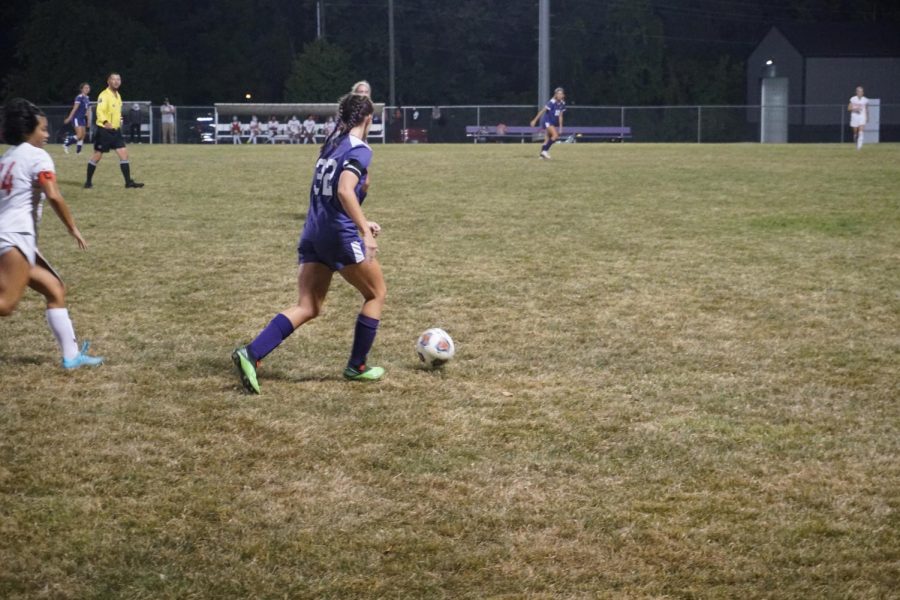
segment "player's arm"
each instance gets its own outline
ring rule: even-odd
[[[530,124],[533,127],[535,127],[537,122],[546,111],[548,109],[544,106],[532,120]]]
[[[561,111],[559,117],[559,123],[558,132],[561,136],[563,132],[564,111]]]
[[[89,102],[85,113],[86,121],[86,125],[87,129],[91,129],[93,118],[93,110]]]
[[[41,188],[47,199],[60,219],[65,225],[69,232],[76,240],[81,249],[85,249],[87,244],[77,227],[73,217],[60,191],[53,171],[43,171],[38,174],[38,181]]]
[[[359,174],[350,169],[345,169],[341,174],[338,184],[338,198],[344,211],[352,220],[363,237],[366,248],[366,255],[373,258],[379,249],[375,237],[375,228],[380,232],[380,227],[369,222],[365,217],[357,198],[355,189],[360,180]]]
[[[853,103],[851,102],[849,102],[847,107],[847,111],[850,112],[852,112],[853,108]]]
[[[79,103],[76,101],[73,105],[72,109],[68,115],[64,120],[64,124],[68,124],[73,118],[74,115],[78,108]]]

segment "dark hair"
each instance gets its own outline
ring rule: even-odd
[[[16,146],[24,142],[34,131],[38,125],[38,118],[46,115],[40,109],[28,100],[21,98],[13,98],[6,103],[0,116],[2,123],[0,127],[0,136],[5,143]]]
[[[362,123],[366,117],[374,113],[374,106],[370,98],[364,95],[352,93],[349,93],[341,97],[335,121],[336,125],[334,130],[324,141],[320,155],[326,151],[336,139],[348,134],[350,130]]]
[[[86,86],[87,86],[91,85],[87,82],[81,82],[83,83],[79,84],[78,89],[80,91]]]

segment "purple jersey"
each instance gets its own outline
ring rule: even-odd
[[[555,126],[559,126],[560,118],[566,109],[565,101],[556,101],[554,98],[548,101],[545,107],[546,111],[542,121],[545,126],[550,125]]]
[[[364,256],[356,225],[345,212],[337,195],[338,184],[344,171],[349,171],[360,177],[356,189],[356,196],[361,205],[365,196],[361,191],[372,156],[372,150],[364,141],[348,134],[338,138],[325,149],[316,164],[310,194],[310,203],[300,242],[301,261],[312,260],[311,256],[316,256],[316,262],[322,262],[336,268],[361,261]],[[355,244],[355,249],[349,250],[350,258],[342,255],[343,249]]]
[[[73,116],[74,119],[82,120],[83,121],[86,117],[87,112],[90,107],[90,100],[88,96],[83,94],[79,94],[75,99],[74,103],[78,105],[75,113]]]

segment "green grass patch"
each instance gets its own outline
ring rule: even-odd
[[[296,296],[296,242],[304,219],[315,147],[130,147],[133,175],[148,187],[125,191],[114,159],[101,162],[91,191],[81,190],[86,158],[52,148],[63,190],[91,247],[79,253],[49,210],[42,226],[41,248],[66,279],[75,330],[109,361],[100,369],[63,373],[39,297],[29,291],[15,315],[0,322],[0,598],[396,597],[401,598],[569,597],[876,598],[894,595],[900,572],[900,410],[898,403],[900,251],[899,146],[877,144],[857,153],[849,146],[559,144],[545,163],[533,144],[376,146],[366,216],[382,224],[381,257],[389,289],[387,308],[371,360],[389,372],[379,385],[350,385],[341,378],[360,301],[356,292],[336,277],[322,316],[295,332],[261,367],[262,396],[243,395],[228,356],[235,345],[249,340]],[[419,332],[443,326],[457,342],[457,358],[441,372],[421,371],[412,348]]]

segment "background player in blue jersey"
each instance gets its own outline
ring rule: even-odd
[[[538,121],[541,120],[541,127],[545,129],[545,142],[541,148],[540,157],[546,159],[550,159],[549,150],[552,145],[559,139],[563,129],[563,114],[566,110],[565,99],[565,93],[563,88],[559,87],[554,90],[554,95],[534,118],[531,122],[531,126],[535,127]]]
[[[298,244],[299,268],[298,281],[299,297],[297,303],[276,315],[249,345],[237,348],[231,355],[244,389],[258,394],[257,365],[298,327],[320,313],[335,270],[363,295],[363,306],[357,318],[351,355],[343,374],[347,380],[374,381],[383,377],[384,368],[366,365],[366,359],[375,339],[386,295],[386,286],[380,265],[376,257],[378,250],[376,239],[381,230],[380,225],[365,218],[361,206],[368,190],[367,172],[373,152],[365,142],[373,117],[374,107],[369,97],[357,94],[348,94],[341,99],[338,111],[339,127],[324,141],[314,172],[306,221]]]
[[[73,123],[73,127],[75,132],[74,139],[77,143],[76,153],[81,153],[87,130],[90,128],[92,113],[89,95],[91,86],[87,83],[82,83],[79,87],[80,93],[75,99],[72,109],[63,124]],[[68,149],[72,142],[73,136],[67,135],[64,144],[64,149],[67,154]]]

